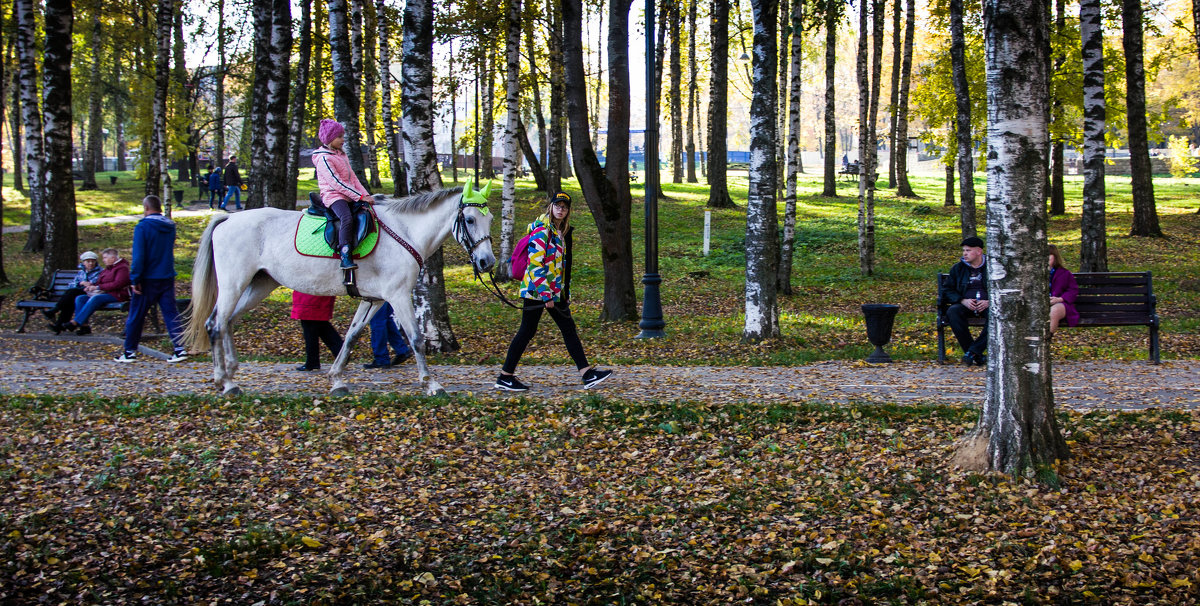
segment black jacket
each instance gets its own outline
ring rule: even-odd
[[[942,294],[942,299],[945,303],[952,304],[957,303],[964,298],[969,285],[969,280],[972,269],[965,261],[961,260],[951,268],[949,272],[951,283],[950,287],[945,289]],[[988,279],[986,257],[984,257],[982,268],[982,279],[986,282]]]
[[[242,181],[236,163],[228,163],[224,170],[224,182],[225,186],[240,187]]]

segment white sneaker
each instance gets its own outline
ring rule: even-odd
[[[124,363],[131,363],[137,361],[137,357],[136,353],[132,354],[123,351],[122,355],[114,359],[114,361]]]
[[[176,363],[188,360],[189,356],[186,351],[176,351],[174,355],[167,360],[168,363]]]

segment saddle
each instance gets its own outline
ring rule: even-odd
[[[309,192],[310,205],[306,211],[307,215],[325,219],[324,228],[324,241],[335,251],[339,249],[340,244],[337,240],[339,219],[323,205],[321,197],[318,192]],[[360,200],[351,204],[351,212],[355,222],[355,241],[350,244],[352,251],[369,236],[376,231],[375,219],[369,203]]]

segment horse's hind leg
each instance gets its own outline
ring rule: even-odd
[[[424,352],[425,348],[424,337],[418,328],[410,297],[400,296],[398,301],[390,300],[394,311],[394,318],[404,332],[409,341],[419,373],[419,380],[425,395],[442,395],[446,393],[444,389],[430,374]]]
[[[350,391],[343,378],[343,372],[349,357],[349,353],[360,334],[371,318],[383,305],[383,301],[371,301],[363,300],[360,304],[345,335],[343,346],[334,361],[328,374],[332,382],[331,393],[335,395],[348,395]]]
[[[239,365],[233,337],[233,329],[238,318],[246,311],[256,306],[277,287],[278,283],[262,272],[252,278],[244,289],[237,290],[221,291],[210,327],[210,336],[213,340],[214,380],[225,395],[240,395],[242,389],[233,381]]]

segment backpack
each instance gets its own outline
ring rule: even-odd
[[[525,271],[528,265],[529,259],[528,247],[530,238],[533,232],[530,232],[521,239],[514,248],[511,258],[511,279],[523,280]]]

